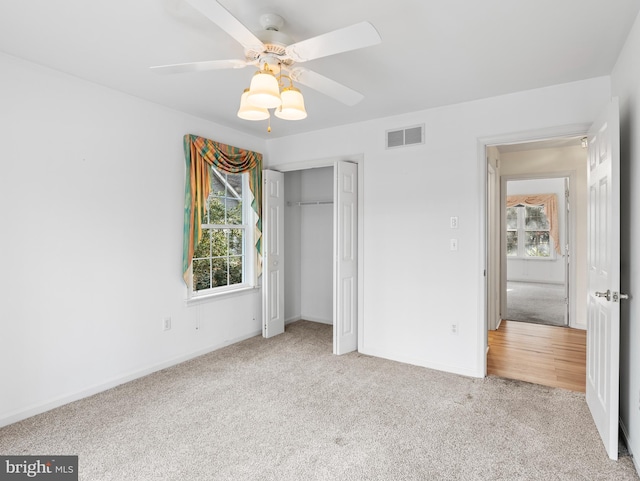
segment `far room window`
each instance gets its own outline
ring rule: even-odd
[[[553,255],[550,242],[550,224],[542,206],[532,206],[519,205],[506,208],[507,242],[507,257],[532,258],[551,258]]]
[[[194,252],[192,270],[192,295],[197,296],[211,294],[248,286],[248,281],[251,277],[249,272],[252,259],[248,259],[252,249],[247,250],[247,245],[253,245],[249,238],[252,229],[247,229],[247,207],[250,203],[247,173],[234,174],[226,173],[212,166],[210,170],[211,188],[206,205],[206,210],[202,223],[202,237]]]

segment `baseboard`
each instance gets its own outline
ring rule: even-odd
[[[108,381],[71,394],[58,397],[46,402],[30,406],[30,407],[16,411],[0,418],[0,427],[6,426],[84,398],[88,397],[153,373],[179,364],[244,340],[260,335],[262,331],[258,330],[242,336],[206,348],[173,358],[163,362],[146,367],[112,379]]]
[[[333,325],[333,321],[332,319],[328,319],[318,318],[319,317],[304,315],[304,313],[301,317],[301,319],[307,320],[313,322],[321,323],[324,324]]]
[[[458,366],[445,364],[435,363],[414,358],[402,354],[392,353],[385,351],[376,349],[372,349],[358,346],[358,352],[363,354],[386,359],[436,370],[476,378],[483,378],[485,377],[484,373]]]
[[[314,316],[302,315],[297,315],[285,320],[285,325],[301,320],[305,320],[324,324],[333,325],[333,321],[331,320],[320,318]]]
[[[292,324],[290,323],[296,322],[303,319],[301,316],[294,316],[290,318],[285,320],[285,325]]]
[[[620,418],[619,421],[620,430],[624,439],[625,444],[631,458],[635,467],[637,473],[640,475],[640,461],[635,455],[634,457],[633,447],[631,444],[627,430],[625,425]]]
[[[507,279],[507,282],[511,281],[514,282],[532,283],[543,284],[560,285],[564,285],[564,282],[552,281],[541,279],[540,280],[536,279],[527,278],[525,279]]]

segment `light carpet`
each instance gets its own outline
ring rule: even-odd
[[[0,454],[78,454],[81,481],[170,480],[639,480],[629,457],[609,461],[590,416],[583,394],[498,378],[474,379],[353,353],[342,356],[331,355],[332,326],[301,321],[287,326],[286,333],[271,339],[253,338],[1,429]]]
[[[565,326],[565,300],[564,286],[558,284],[507,281],[507,314],[504,319],[555,326]]]

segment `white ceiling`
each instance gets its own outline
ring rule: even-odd
[[[315,1],[289,0],[219,0],[223,5],[253,32],[260,32],[259,14],[272,12],[282,15],[287,22],[282,30],[298,41],[365,20],[371,21],[383,38],[380,45],[306,62],[307,67],[365,94],[365,100],[351,108],[302,86],[309,118],[295,122],[273,119],[271,135],[266,133],[266,121],[250,122],[236,118],[240,94],[249,84],[254,68],[161,76],[149,71],[148,66],[208,60],[243,58],[242,46],[182,0],[1,0],[0,5],[0,50],[46,66],[264,138],[294,134],[338,125],[610,74],[620,49],[640,8],[639,0],[327,0]]]

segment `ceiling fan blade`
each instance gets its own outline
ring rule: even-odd
[[[349,106],[353,106],[362,100],[365,97],[360,93],[335,81],[313,71],[301,67],[293,68],[290,74],[292,80],[333,98]]]
[[[381,38],[374,26],[370,23],[365,21],[299,42],[289,45],[286,49],[287,55],[297,62],[302,62],[336,54],[378,44],[381,42]]]
[[[237,68],[243,68],[249,64],[246,60],[231,59],[229,60],[218,60],[197,62],[174,64],[149,67],[153,72],[163,74],[188,73],[222,69]]]
[[[186,0],[190,5],[199,11],[222,29],[243,46],[247,50],[255,50],[261,53],[265,48],[263,42],[260,40],[225,8],[221,4],[214,0]]]

